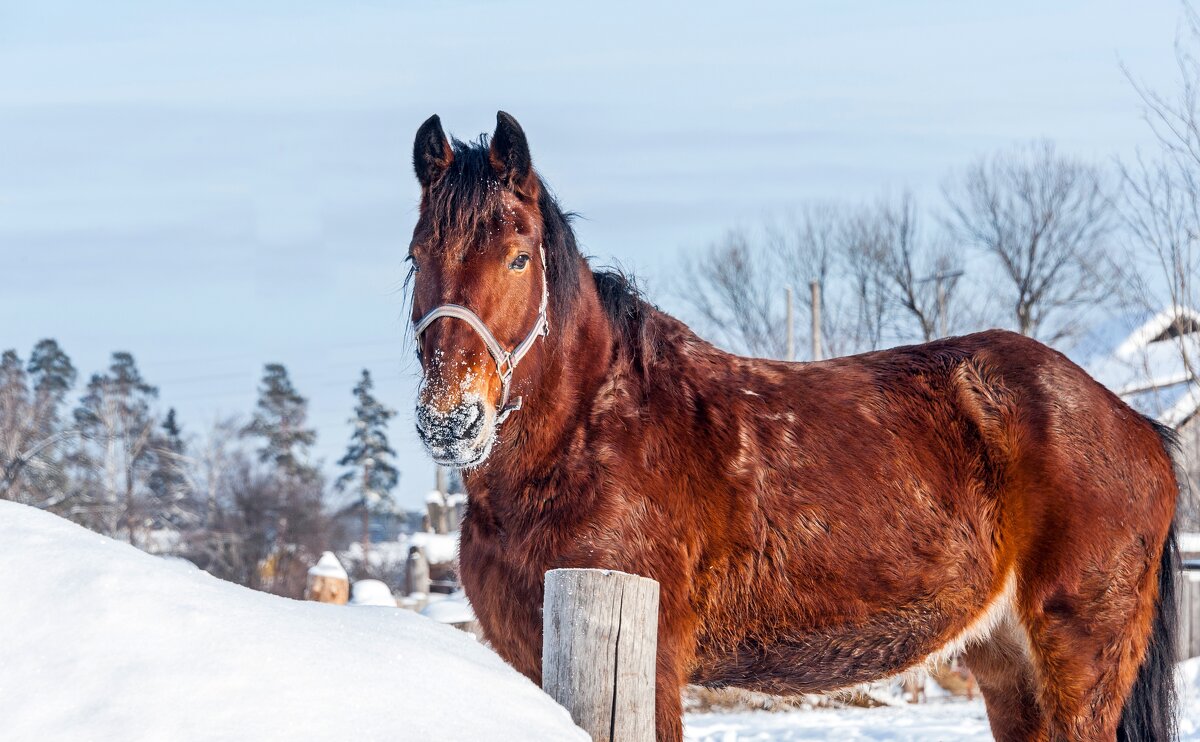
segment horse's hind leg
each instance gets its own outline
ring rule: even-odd
[[[1122,711],[1146,652],[1155,606],[1156,557],[1139,536],[1130,536],[1123,545],[1110,542],[1093,548],[1063,549],[1051,560],[1044,551],[1021,582],[1014,619],[1022,630],[1036,685],[1036,700],[1044,725],[1041,740],[1079,742],[1116,740]]]
[[[964,661],[975,677],[986,705],[989,722],[996,742],[1025,742],[1048,739],[1046,720],[1042,712],[1039,698],[1036,671],[1023,636],[1013,617],[1001,623],[984,644],[971,645],[964,653]]]
[[[969,647],[963,658],[976,676],[985,702],[993,734],[998,742],[1079,742],[1116,740],[1122,710],[1144,654],[1154,606],[1152,585],[1153,570],[1147,568],[1144,550],[1133,546],[1096,562],[1104,567],[1070,572],[1078,578],[1054,588],[1037,590],[1027,581],[1014,609],[982,644]]]
[[[1046,710],[1051,740],[1115,740],[1123,708],[1146,652],[1154,610],[1154,587],[1140,584],[1143,574],[1154,575],[1144,559],[1119,559],[1125,563],[1107,574],[1085,574],[1077,585],[1057,587],[1030,609],[1025,621],[1038,670],[1040,703]]]

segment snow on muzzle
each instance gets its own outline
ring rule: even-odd
[[[474,373],[467,373],[460,381],[447,383],[439,378],[440,374],[428,375],[422,386],[416,411],[416,427],[418,435],[436,463],[458,467],[468,467],[481,463],[489,451],[494,438],[496,412],[493,406],[486,403],[483,392],[487,393],[486,379]]]

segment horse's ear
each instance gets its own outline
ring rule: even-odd
[[[435,114],[425,121],[418,130],[414,141],[413,158],[414,169],[418,180],[423,188],[428,188],[441,177],[453,160],[453,152],[449,142],[442,128],[439,116]]]
[[[497,114],[497,123],[495,132],[491,139],[489,158],[492,165],[501,181],[521,196],[534,197],[537,191],[536,177],[534,176],[530,151],[526,136],[518,122],[508,113],[499,110]]]

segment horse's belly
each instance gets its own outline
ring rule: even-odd
[[[953,604],[931,601],[884,609],[860,621],[845,621],[820,627],[791,627],[777,632],[755,631],[731,646],[701,641],[699,663],[691,681],[710,686],[731,686],[777,694],[827,692],[889,677],[936,658],[946,658],[970,643],[983,641],[1004,621],[1016,621],[1012,601],[1016,583],[1011,574],[989,598],[979,596],[978,602]]]
[[[917,664],[941,647],[939,626],[931,626],[914,631],[884,626],[873,628],[857,627],[835,631],[829,630],[798,638],[777,639],[768,642],[746,641],[719,657],[711,657],[707,666],[701,669],[694,681],[706,685],[723,686],[728,685],[763,692],[779,694],[826,692],[891,676]]]

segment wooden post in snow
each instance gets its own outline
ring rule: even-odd
[[[308,570],[306,587],[304,596],[306,600],[344,605],[348,602],[350,594],[350,586],[347,574],[335,555],[331,551],[326,551],[315,565]]]
[[[570,712],[572,719],[598,742],[650,742],[655,738],[655,681],[659,588],[655,580],[615,571],[592,569],[557,569],[546,572],[543,620],[543,689]]]

